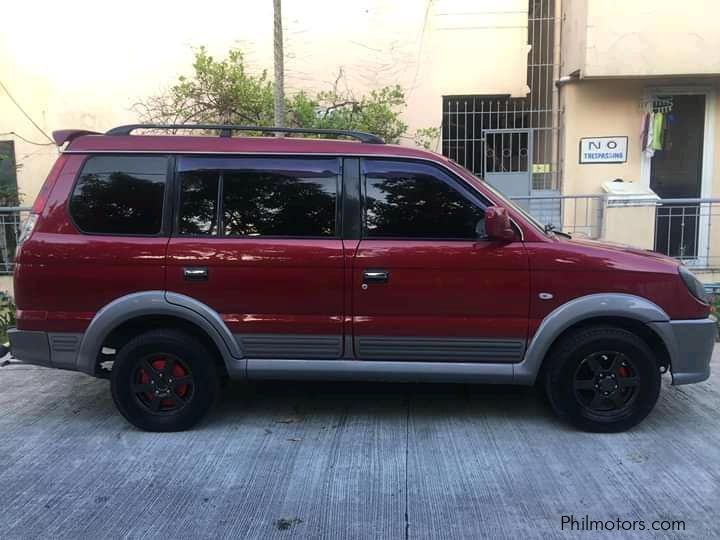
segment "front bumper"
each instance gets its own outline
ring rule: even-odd
[[[38,331],[25,331],[12,328],[8,330],[11,353],[13,357],[25,363],[68,370],[78,370],[77,360],[82,334],[64,333],[50,333]]]
[[[673,385],[691,384],[703,381],[710,377],[710,364],[717,333],[716,321],[712,318],[695,320],[672,320],[668,322],[649,323],[663,339],[668,349]]]

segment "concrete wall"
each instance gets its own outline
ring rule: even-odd
[[[250,3],[207,0],[201,5],[185,0],[170,3],[127,0],[118,5],[86,0],[68,3],[28,0],[3,6],[3,31],[0,35],[0,79],[21,105],[46,132],[62,128],[82,128],[103,131],[115,125],[136,121],[132,104],[171,85],[179,74],[189,74],[194,46],[206,45],[212,54],[220,57],[233,45],[244,49],[249,68],[256,72],[267,68],[272,73],[272,3],[268,1]],[[431,2],[389,2],[382,0],[339,2],[332,0],[283,0],[286,59],[286,85],[289,92],[305,89],[330,89],[342,67],[350,87],[357,92],[396,83],[407,89],[408,106],[403,117],[411,129],[441,125],[442,95],[476,93],[526,95],[527,31],[527,0],[438,0]],[[57,154],[53,146],[38,146],[16,139],[19,183],[27,204],[33,200]],[[0,89],[0,134],[14,131],[33,142],[48,143]]]
[[[564,0],[565,20],[571,31],[563,36],[563,50],[567,60],[564,64],[564,75],[580,68],[583,77],[649,77],[671,75],[696,75],[720,73],[720,33],[717,29],[717,21],[720,16],[720,3],[715,0],[631,0]]]
[[[587,8],[588,0],[576,0],[572,1],[564,0],[562,3],[562,9],[561,68],[561,75],[566,75],[583,69],[585,66],[587,47]]]

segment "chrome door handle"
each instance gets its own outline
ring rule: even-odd
[[[387,283],[389,279],[389,272],[382,270],[365,270],[363,273],[363,284],[374,283]]]
[[[185,280],[192,281],[206,281],[208,278],[208,272],[207,268],[203,267],[183,267],[183,273]]]

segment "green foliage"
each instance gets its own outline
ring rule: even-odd
[[[17,188],[17,186],[4,184],[0,184],[0,206],[8,207],[19,206],[21,194]]]
[[[710,296],[710,311],[712,316],[715,317],[715,321],[718,328],[718,334],[716,337],[717,341],[720,336],[720,293],[714,291]]]
[[[11,297],[6,292],[0,292],[0,344],[5,344],[8,340],[7,332],[9,328],[16,325],[16,307]]]
[[[431,150],[436,151],[440,140],[441,133],[440,128],[434,127],[427,128],[421,128],[415,131],[415,143],[427,150]]]
[[[218,60],[209,55],[205,47],[196,50],[192,77],[180,76],[175,84],[165,93],[138,103],[134,107],[143,121],[174,123],[230,123],[273,126],[273,88],[266,71],[254,74],[247,71],[243,54],[239,49],[231,49],[225,58]],[[289,127],[352,129],[371,132],[381,136],[388,142],[397,143],[408,127],[399,119],[405,104],[405,96],[401,86],[387,86],[357,97],[351,90],[339,90],[343,75],[341,71],[332,89],[313,93],[302,91],[286,98],[286,122]]]
[[[16,170],[21,167],[15,164],[14,156],[9,153],[0,147],[0,206],[18,206],[20,202],[21,194],[18,190],[17,183]]]

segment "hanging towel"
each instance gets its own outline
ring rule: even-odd
[[[641,126],[641,132],[640,141],[641,145],[640,150],[643,151],[647,148],[647,140],[650,129],[650,114],[646,112],[643,115]]]
[[[654,154],[653,143],[653,131],[654,119],[655,113],[649,113],[649,121],[647,135],[643,151],[647,157],[652,158]]]
[[[661,111],[653,114],[652,133],[652,141],[651,145],[653,150],[663,150],[663,143],[664,127],[665,123],[664,119],[664,115]]]

